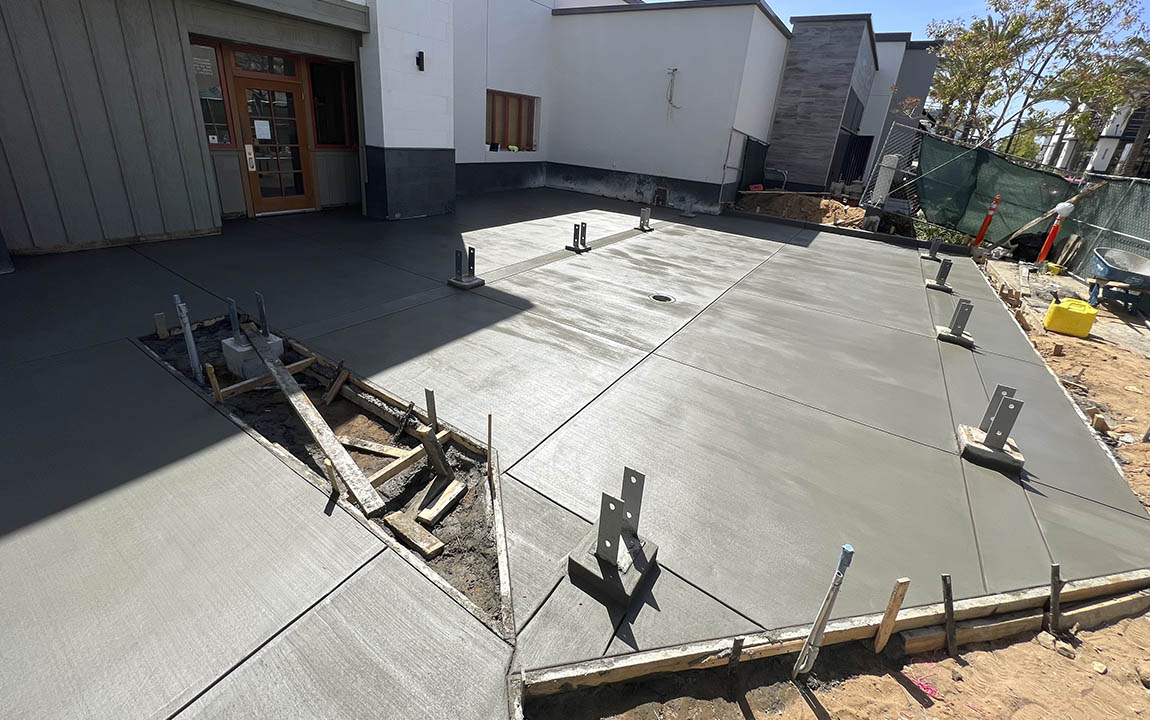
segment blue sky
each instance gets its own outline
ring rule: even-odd
[[[789,17],[802,15],[870,13],[875,32],[912,32],[914,39],[927,39],[926,28],[931,21],[968,17],[977,13],[983,14],[985,7],[983,0],[954,0],[945,3],[899,0],[766,0],[767,3],[782,20],[789,25]],[[650,2],[664,0],[646,0]]]

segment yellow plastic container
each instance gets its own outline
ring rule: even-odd
[[[1097,315],[1098,311],[1088,303],[1077,299],[1063,299],[1059,302],[1052,302],[1044,318],[1043,325],[1048,330],[1059,333],[1084,338],[1088,336]]]

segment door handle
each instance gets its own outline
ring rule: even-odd
[[[253,148],[253,144],[245,144],[244,148],[249,172],[256,172],[256,165]]]

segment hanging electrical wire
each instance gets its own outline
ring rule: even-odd
[[[674,96],[675,82],[678,68],[668,68],[667,72],[669,76],[666,92],[666,99],[670,108],[680,109],[682,108],[674,103]]]

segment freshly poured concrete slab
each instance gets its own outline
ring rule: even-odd
[[[245,718],[250,717],[352,719],[371,717],[438,720],[448,718],[493,720],[506,717],[505,673],[511,648],[392,552],[384,552],[192,704],[180,718]]]
[[[544,207],[553,207],[557,211],[521,220],[489,214],[478,227],[450,216],[387,223],[360,217],[342,217],[339,232],[322,232],[322,228],[307,232],[331,251],[345,253],[351,252],[426,277],[444,281],[454,274],[455,250],[476,247],[476,272],[479,277],[498,269],[558,250],[571,243],[573,224],[586,222],[588,243],[637,227],[638,209],[632,215],[592,208],[570,211],[571,202],[544,201]]]
[[[464,291],[453,296],[309,340],[309,346],[333,358],[338,358],[401,397],[422,400],[424,388],[435,389],[439,413],[478,437],[486,437],[488,410],[494,413],[494,439],[505,469],[638,361],[642,352],[518,309],[507,302],[499,302]]]
[[[897,263],[895,272],[874,273],[873,268],[882,266],[882,249],[877,250],[880,256],[872,266],[859,266],[858,261],[813,253],[809,248],[789,247],[782,250],[740,283],[739,287],[768,297],[881,325],[933,337],[935,328],[926,303],[925,289],[914,270],[907,272],[903,262]],[[867,246],[884,247],[875,242]],[[904,280],[909,275],[912,282]]]
[[[664,647],[672,645],[762,631],[759,626],[688,583],[664,567],[656,567],[637,594],[618,628],[606,654],[615,655]]]
[[[990,392],[1000,383],[1018,389],[1016,395],[1024,404],[1011,434],[1026,458],[1023,480],[1050,486],[1141,516],[1147,515],[1106,450],[1102,447],[1093,430],[1089,428],[1046,366],[1027,363],[998,355],[984,354],[976,357],[985,388]]]
[[[523,627],[567,571],[566,558],[588,532],[590,524],[524,485],[507,473],[501,479],[502,499],[509,566],[517,631]]]
[[[996,593],[1043,585],[1049,582],[1049,570],[1050,556],[1030,503],[1036,495],[1042,495],[1045,491],[991,469],[976,465],[963,459],[962,464],[984,575],[989,592]]]
[[[1082,579],[1150,567],[1150,519],[1143,512],[1138,514],[1121,511],[1056,489],[1039,486],[1030,497],[1054,561],[1060,563],[1062,578],[1067,579]]]
[[[996,300],[997,296],[979,267],[971,258],[940,253],[938,257],[950,259],[952,263],[947,279],[947,284],[951,285],[960,297],[966,297],[976,301],[980,299]],[[921,267],[924,279],[934,279],[937,275],[940,262],[925,260],[921,260]]]
[[[0,460],[5,501],[0,506],[0,576],[7,579],[0,601],[5,627],[0,656],[0,706],[7,717],[108,718],[168,716],[381,550],[381,542],[339,509],[325,515],[326,498],[130,343],[122,341],[10,368],[0,375],[0,397],[4,398]]]
[[[602,656],[612,639],[613,633],[623,618],[626,609],[616,604],[604,603],[573,584],[564,574],[551,594],[518,636],[513,668],[531,669],[587,660]]]
[[[937,577],[942,571],[953,574],[957,596],[968,597],[984,593],[958,457],[888,434],[654,355],[610,388],[512,469],[516,477],[573,511],[591,518],[597,511],[600,493],[617,490],[619,468],[625,464],[647,474],[642,521],[647,535],[660,546],[659,562],[765,628],[810,622],[823,596],[843,542],[853,544],[857,553],[834,613],[839,617],[883,610],[896,577],[931,578],[912,585],[907,604],[937,602]],[[944,543],[923,542],[920,538],[946,538]]]
[[[946,391],[935,339],[771,299],[739,286],[724,295],[659,350],[658,354],[887,432],[948,451],[956,450],[955,432],[949,417]]]
[[[111,248],[51,256],[16,257],[17,272],[0,276],[0,307],[7,309],[0,317],[0,365],[40,358],[129,336],[154,332],[153,313],[165,311],[170,326],[179,324],[171,296],[178,293],[188,306],[193,321],[218,314],[218,300],[189,282],[128,248]]]
[[[254,292],[261,291],[266,299],[270,325],[287,333],[295,327],[322,320],[330,316],[383,303],[438,286],[439,282],[378,262],[330,248],[315,240],[284,232],[255,221],[227,226],[222,237],[181,240],[140,246],[140,252],[221,297],[233,297],[245,311],[255,314]],[[213,309],[212,315],[227,313],[227,306],[220,300]]]
[[[659,229],[585,254],[568,258],[503,279],[477,291],[481,295],[506,298],[511,303],[546,317],[642,349],[651,350],[696,315],[700,310],[783,246],[779,243],[741,238],[723,233],[663,223]],[[653,300],[653,294],[671,297],[670,303]]]
[[[961,462],[984,575],[989,592],[1004,592],[1043,584],[1049,581],[1049,554],[1028,499],[1029,493],[1041,491],[1015,477],[968,462],[964,458]],[[963,347],[940,341],[938,348],[943,364],[946,386],[951,409],[952,429],[959,424],[978,426],[989,402],[989,393],[984,386],[975,361],[975,354]]]
[[[1006,356],[1039,366],[1044,364],[1014,319],[997,298],[972,298],[973,308],[965,330],[973,337],[977,351]],[[957,301],[964,296],[934,291],[929,291],[928,296],[931,313],[936,325],[949,326]]]
[[[793,243],[785,255],[800,256],[816,266],[832,268],[834,272],[860,272],[883,282],[889,282],[910,286],[917,285],[918,276],[916,272],[919,266],[918,252],[914,249],[876,241],[867,240],[821,231],[804,243]]]

